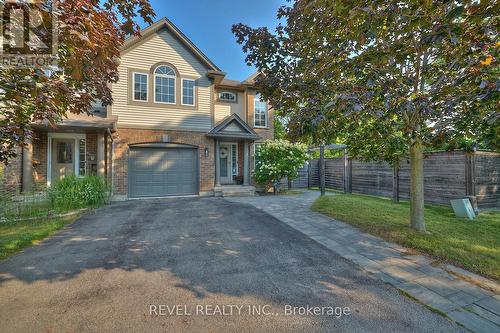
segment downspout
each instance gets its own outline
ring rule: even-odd
[[[111,176],[111,196],[114,195],[114,145],[115,145],[113,137],[111,132],[109,128],[108,127],[107,132],[111,140],[111,150],[110,154],[111,160],[111,172],[110,170]]]

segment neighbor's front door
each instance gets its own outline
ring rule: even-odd
[[[62,179],[67,176],[74,174],[75,166],[75,153],[74,149],[75,145],[75,139],[52,139],[52,168],[51,172],[52,178],[52,182],[56,182]]]

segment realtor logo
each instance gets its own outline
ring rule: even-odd
[[[46,0],[0,0],[0,58],[2,67],[40,67],[55,66],[57,61],[57,36],[56,1]]]

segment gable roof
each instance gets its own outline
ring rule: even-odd
[[[242,83],[247,84],[253,85],[254,84],[257,77],[263,73],[259,71],[257,71],[242,82]]]
[[[127,38],[120,52],[125,52],[131,48],[140,44],[141,41],[145,41],[147,37],[163,29],[166,29],[194,54],[195,56],[211,70],[217,73],[225,74],[185,35],[170,21],[165,17],[154,23],[148,27],[140,31],[140,35]]]
[[[227,138],[237,138],[257,140],[261,137],[245,122],[236,114],[232,114],[224,119],[206,135],[210,137]]]

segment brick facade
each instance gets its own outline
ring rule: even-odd
[[[7,165],[0,163],[0,198],[4,197],[6,198],[17,194],[21,191],[22,185],[22,150],[18,148],[17,152],[17,156],[10,161]]]
[[[32,158],[33,172],[31,176],[31,181],[33,185],[33,190],[37,192],[45,190],[47,185],[47,174],[48,162],[47,158],[48,150],[48,133],[43,131],[34,131],[32,139],[33,153]],[[22,174],[22,150],[20,149],[17,157],[9,163],[9,165],[3,167],[4,178],[0,187],[4,188],[9,187],[18,192],[22,189],[22,177],[26,176]],[[97,133],[86,133],[86,170],[87,174],[96,174],[97,158]]]
[[[199,151],[200,173],[199,177],[200,183],[200,192],[208,192],[213,190],[215,178],[214,140],[206,136],[206,133],[198,132],[159,130],[135,129],[131,129],[119,128],[114,136],[114,163],[113,167],[114,171],[114,194],[126,195],[128,190],[128,163],[129,145],[138,143],[157,142],[162,142],[162,135],[169,135],[169,141],[173,143],[187,144],[197,146]],[[205,158],[205,148],[209,149],[209,156]]]
[[[33,187],[35,191],[41,190],[45,188],[47,183],[47,154],[48,136],[47,132],[35,132],[33,138],[32,142],[33,146],[33,155],[32,159],[33,167]]]
[[[48,149],[48,132],[35,132],[33,138],[33,178],[32,178],[35,192],[42,190],[46,187],[47,181],[47,171],[48,163],[47,159]],[[86,133],[86,174],[96,174],[97,158],[97,133]]]
[[[43,191],[46,187],[47,161],[47,133],[35,131],[32,138],[33,154],[32,158],[33,166],[33,174],[29,176],[32,182],[34,191]],[[6,165],[0,166],[3,170],[3,178],[0,182],[0,192],[14,194],[21,192],[22,188],[22,178],[29,175],[23,175],[23,150],[19,147],[17,156]]]
[[[128,161],[129,145],[133,144],[151,142],[161,142],[163,135],[167,134],[171,142],[198,146],[200,167],[199,174],[200,185],[199,183],[200,192],[211,192],[215,184],[215,144],[213,139],[206,136],[206,132],[199,132],[119,128],[113,135],[114,141],[113,146],[113,156],[111,156],[111,140],[105,140],[105,173],[112,177],[114,188],[114,193],[120,195],[128,195]],[[47,132],[35,131],[33,138],[33,173],[32,178],[34,191],[44,190],[47,183],[47,170],[48,136]],[[5,167],[4,174],[3,187],[8,187],[15,191],[20,192],[22,185],[22,151],[19,155],[9,166]],[[95,174],[97,169],[97,133],[86,133],[86,174]],[[274,126],[272,108],[268,115],[268,128],[254,128],[255,132],[262,138],[257,143],[273,138]],[[244,142],[235,140],[238,144],[238,175],[243,177],[244,169]],[[246,119],[253,129],[254,105],[254,93],[249,93],[247,102],[248,112]],[[250,173],[253,171],[254,151],[253,143],[250,143],[249,150]],[[205,148],[208,148],[209,156],[205,158]]]
[[[86,174],[89,175],[96,175],[97,173],[97,133],[87,133],[86,136]]]

